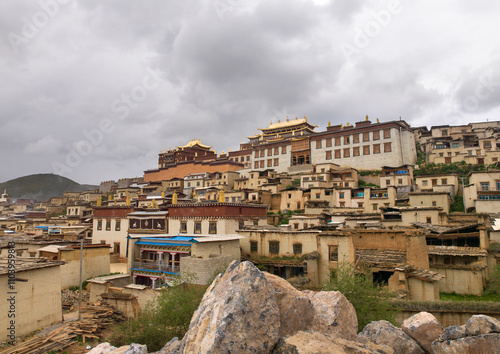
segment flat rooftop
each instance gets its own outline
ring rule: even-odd
[[[15,271],[16,273],[38,269],[51,267],[58,266],[65,264],[65,262],[48,260],[44,258],[19,258],[15,257]],[[8,265],[9,265],[7,257],[0,257],[0,275],[8,274]]]

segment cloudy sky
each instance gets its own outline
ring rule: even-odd
[[[142,176],[144,170],[157,167],[157,153],[197,138],[220,152],[238,148],[240,142],[272,122],[307,115],[309,121],[324,130],[329,121],[338,124],[363,120],[366,114],[373,120],[389,121],[401,118],[414,126],[468,123],[474,121],[500,120],[500,21],[500,1],[477,0],[401,2],[397,1],[325,0],[153,0],[147,1],[39,0],[2,0],[0,4],[0,124],[0,182],[32,173],[58,173],[81,183],[92,183],[124,177]]]

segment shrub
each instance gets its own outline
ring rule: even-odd
[[[340,291],[351,303],[354,306],[358,320],[358,330],[362,330],[370,321],[386,320],[396,325],[394,308],[390,300],[390,296],[388,292],[382,288],[373,284],[371,273],[367,271],[361,273],[357,273],[354,266],[347,262],[340,262],[338,269],[332,271],[330,280],[323,286],[323,290],[331,290]]]
[[[137,343],[146,344],[149,351],[155,351],[159,350],[169,341],[174,337],[182,338],[189,328],[191,317],[201,301],[207,287],[203,286],[180,284],[166,289],[162,289],[160,294],[150,303],[146,307],[136,318],[128,320],[118,325],[115,333],[109,340],[113,345],[118,347],[132,343]]]

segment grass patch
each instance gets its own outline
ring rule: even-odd
[[[470,295],[458,294],[454,292],[452,293],[440,293],[440,300],[445,301],[481,301],[492,301],[499,302],[500,304],[500,295],[495,293],[486,293],[480,296],[478,295]]]

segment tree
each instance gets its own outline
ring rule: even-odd
[[[496,264],[493,270],[486,281],[486,287],[484,293],[485,294],[493,294],[500,295],[500,264]],[[498,243],[493,245],[498,246]]]
[[[371,273],[367,271],[361,272],[357,272],[353,264],[344,261],[339,263],[338,269],[332,271],[330,279],[323,287],[323,290],[330,290],[340,291],[351,303],[355,308],[358,319],[358,329],[362,330],[370,321],[386,320],[396,325],[395,316],[395,312],[390,301],[390,295],[387,290],[373,284]]]

